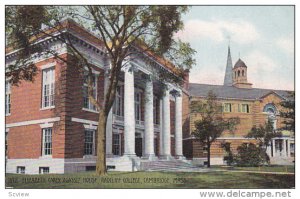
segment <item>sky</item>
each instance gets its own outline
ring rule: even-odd
[[[275,89],[294,90],[294,6],[192,6],[189,12],[183,16],[184,24],[184,29],[175,35],[182,40],[190,43],[192,47],[198,52],[195,54],[196,64],[190,72],[190,82],[208,84],[222,85],[224,80],[225,71],[228,49],[228,45],[230,44],[233,66],[239,58],[243,60],[248,68],[248,82],[253,83],[253,88],[268,88]]]

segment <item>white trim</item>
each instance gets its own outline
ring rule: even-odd
[[[9,132],[10,129],[8,128],[7,127],[5,131],[8,132]]]
[[[84,128],[86,129],[95,130],[97,129],[97,126],[93,126],[92,124],[84,124]]]
[[[100,112],[95,110],[84,108],[81,109],[84,111],[95,113],[99,113]]]
[[[43,128],[48,128],[53,127],[53,124],[55,123],[43,123],[45,124],[40,124],[40,127]]]
[[[98,126],[98,122],[90,120],[82,119],[73,117],[72,116],[71,121],[81,123],[93,125]]]
[[[41,70],[48,69],[48,68],[55,67],[57,63],[55,62],[51,62],[53,63],[49,63],[41,66]]]
[[[54,106],[50,106],[48,107],[44,107],[40,108],[41,111],[45,110],[54,109],[56,107]]]
[[[56,122],[60,120],[60,117],[55,117],[53,118],[49,118],[37,120],[34,120],[19,122],[7,124],[6,125],[7,128],[14,127],[29,125],[38,124],[47,123]]]

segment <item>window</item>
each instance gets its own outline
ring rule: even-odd
[[[89,77],[87,72],[85,72],[84,75],[83,93],[83,107],[87,109],[96,111],[96,106],[89,100],[88,93],[88,83]],[[93,74],[92,77],[92,84],[93,96],[97,101],[97,78],[96,74]]]
[[[5,83],[5,114],[8,115],[10,114],[11,108],[11,85],[7,80]]]
[[[93,130],[85,130],[84,146],[84,155],[92,155],[96,154],[94,152],[94,142],[95,138],[94,140],[95,131]]]
[[[54,98],[55,80],[55,71],[53,66],[52,68],[44,69],[43,72],[43,79],[42,104],[42,108],[54,107]]]
[[[6,130],[5,135],[5,155],[7,158],[8,146],[8,141],[7,143],[8,137],[8,133]]]
[[[49,167],[39,167],[39,174],[49,174]]]
[[[240,75],[240,71],[238,71],[238,78]]]
[[[120,134],[118,134],[114,133],[113,136],[113,144],[112,151],[114,155],[121,155],[121,152],[120,148],[121,144],[120,143],[121,139],[120,138]]]
[[[134,97],[135,95],[134,99],[135,97],[134,101],[135,99],[135,119],[139,121],[141,121],[141,93],[139,92],[135,92]]]
[[[223,111],[226,112],[231,112],[231,104],[229,103],[225,103],[223,107]]]
[[[25,167],[23,166],[17,166],[17,173],[20,174],[25,174]]]
[[[113,113],[116,115],[120,116],[124,116],[124,109],[123,102],[124,96],[123,98],[124,94],[124,87],[122,86],[118,86],[117,89],[116,94],[115,101],[113,109]]]
[[[154,96],[153,105],[153,118],[154,124],[159,124],[159,102],[156,96]]]
[[[249,113],[250,112],[249,105],[247,104],[241,104],[241,108],[239,108],[239,112],[245,113]]]
[[[242,70],[242,76],[245,76],[244,70]]]
[[[44,128],[43,130],[42,128],[43,134],[43,142],[42,155],[52,155],[52,128]]]

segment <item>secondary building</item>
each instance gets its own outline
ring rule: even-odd
[[[280,112],[282,108],[279,103],[285,100],[289,100],[290,96],[289,91],[269,89],[252,88],[252,84],[247,81],[247,66],[240,58],[232,68],[230,48],[228,48],[228,52],[224,83],[223,85],[212,85],[189,83],[190,104],[194,101],[205,100],[209,91],[211,91],[217,96],[217,100],[222,104],[224,117],[240,117],[240,123],[237,127],[236,131],[232,132],[225,132],[215,141],[211,147],[211,164],[226,164],[224,158],[226,151],[222,148],[222,144],[229,143],[233,153],[237,153],[237,147],[244,143],[256,143],[255,139],[244,138],[255,124],[255,126],[263,125],[269,120],[271,120],[275,130],[284,127],[283,118],[280,117]],[[286,131],[282,131],[282,137],[274,138],[267,150],[270,160],[272,164],[293,164],[295,151],[294,132]],[[184,155],[190,159],[201,164],[205,163],[207,154],[206,148],[197,141],[192,135],[194,127],[194,122],[200,118],[200,113],[190,112],[190,132],[184,131]]]

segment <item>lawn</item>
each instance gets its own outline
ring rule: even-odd
[[[190,172],[108,172],[108,174],[102,177],[98,177],[92,172],[88,172],[72,174],[56,174],[34,175],[10,174],[6,174],[6,186],[14,188],[37,189],[42,188],[51,189],[55,188],[59,189],[68,188],[98,188],[102,189],[111,188],[161,188],[165,189],[172,188],[210,188],[212,189],[223,188],[290,188],[295,187],[295,175],[287,174],[269,174],[249,173],[245,173],[226,171],[211,171],[207,172],[200,172],[196,173]]]

